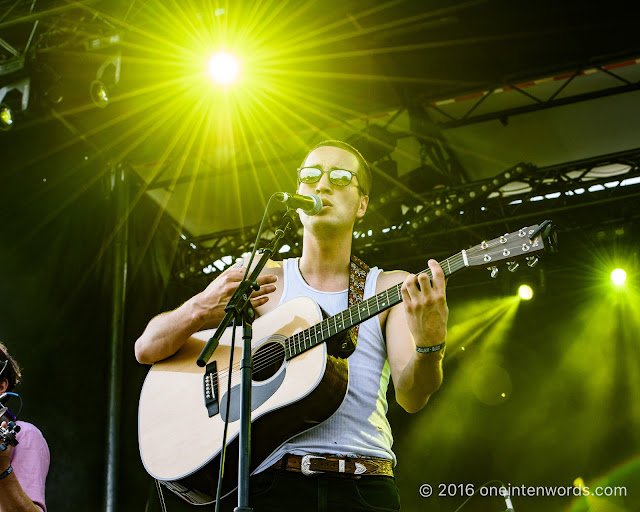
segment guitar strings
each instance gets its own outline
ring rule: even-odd
[[[290,348],[292,344],[298,347],[300,353],[308,349],[301,350],[302,341],[299,339],[308,331],[313,330],[317,331],[313,335],[317,341],[318,327],[323,324],[327,324],[326,332],[330,333],[331,329],[329,321],[339,315],[343,315],[343,324],[345,314],[361,308],[364,303],[369,310],[372,302],[378,302],[378,295],[387,294],[387,301],[392,302],[401,298],[399,287],[392,287],[360,303],[351,307],[344,311],[306,329],[293,335],[285,340],[284,343],[288,344],[287,348]],[[281,349],[272,346],[271,349],[267,349],[254,358],[255,367],[253,371],[258,371],[265,368],[280,358]],[[232,372],[239,369],[240,363],[235,363],[232,368]],[[220,372],[220,376],[226,375],[227,370]],[[325,329],[320,326],[320,333],[323,333]],[[395,296],[391,295],[395,290]],[[349,315],[353,318],[353,313]],[[315,344],[308,348],[318,345]]]
[[[371,303],[379,303],[379,296],[386,292],[388,302],[402,301],[401,290],[402,283],[401,283],[384,291],[340,313],[343,317],[348,311],[351,312],[361,308],[364,303],[370,310]],[[273,347],[271,349],[263,350],[254,360],[255,365],[254,371],[259,371],[278,360],[281,356],[281,348]],[[302,350],[300,337],[307,331],[313,329],[317,330],[314,334],[317,340],[318,327],[325,323],[327,324],[327,332],[330,333],[331,328],[329,324],[329,320],[334,319],[339,315],[335,315],[290,337],[285,341],[290,349],[292,340],[295,347],[297,344],[300,354],[308,348]],[[458,270],[456,266],[462,264],[461,268],[465,267],[461,253],[459,253],[443,261],[441,265],[447,262],[447,266],[450,270],[452,263],[455,269],[450,274]],[[431,279],[432,277],[430,269],[425,269],[417,274],[427,273]],[[232,366],[232,372],[239,369],[240,363],[237,363]],[[220,372],[221,377],[227,374],[228,369]],[[324,333],[324,328],[320,327],[320,332]]]
[[[350,312],[350,317],[353,317],[352,312],[360,308],[365,304],[368,310],[373,302],[378,302],[378,297],[385,293],[389,302],[402,301],[401,289],[402,283],[400,283],[338,314],[328,318],[302,331],[291,336],[284,341],[286,354],[286,349],[291,347],[291,341],[300,348],[301,343],[300,338],[304,333],[312,329],[316,329],[315,336],[317,340],[317,326],[327,323],[327,332],[330,333],[329,321],[339,315],[343,315],[343,322],[345,313]],[[267,367],[277,361],[281,356],[281,348],[272,347],[263,351],[254,360],[254,367],[253,372],[257,372]],[[495,247],[502,245],[499,237],[487,243],[487,248],[482,248],[480,244],[471,248],[466,251],[468,255],[474,255]],[[462,264],[461,269],[465,267],[462,253],[458,253],[440,263],[442,267],[445,262],[449,268],[453,265],[456,266]],[[232,384],[237,384],[240,379],[238,375],[238,371],[240,367],[240,362],[233,364],[231,371],[235,373],[232,377]],[[416,276],[425,273],[432,279],[434,279],[430,268],[417,272]],[[228,369],[219,372],[220,378],[227,375]],[[297,355],[317,345],[317,343],[308,348],[301,350]],[[460,269],[456,269],[448,275],[450,275]],[[321,333],[325,330],[321,327]],[[528,243],[532,243],[530,239]]]
[[[287,348],[291,349],[291,341],[299,350],[297,355],[317,345],[317,342],[310,347],[302,349],[300,337],[315,328],[314,336],[317,341],[317,330],[320,325],[320,334],[324,332],[323,324],[327,324],[327,334],[332,330],[328,322],[332,319],[337,323],[336,317],[342,315],[341,325],[344,324],[344,317],[347,312],[352,320],[353,312],[357,311],[365,305],[368,312],[373,302],[378,303],[380,295],[385,294],[388,302],[402,301],[401,287],[402,283],[398,284],[357,304],[338,314],[328,318],[284,340],[284,348],[286,353]],[[277,361],[281,356],[282,348],[272,347],[264,350],[254,358],[254,373],[262,370]],[[485,249],[479,244],[467,250],[466,253],[473,256],[503,244],[499,237],[489,242]],[[451,265],[456,267],[462,263],[462,268],[466,267],[462,253],[458,253],[440,263],[444,269],[444,262],[450,271]],[[237,384],[239,377],[234,380],[240,367],[240,362],[233,364],[231,371],[237,373],[232,376],[232,383]],[[417,272],[416,276],[425,273],[433,280],[433,276],[430,268]],[[219,371],[219,378],[225,377],[230,369]],[[528,237],[529,243],[533,243]],[[455,269],[450,275],[459,269]]]
[[[379,302],[379,295],[386,294],[387,302],[402,302],[402,297],[401,290],[402,282],[357,304],[338,314],[323,320],[323,321],[291,336],[284,341],[285,347],[285,353],[287,348],[291,349],[291,343],[293,340],[293,345],[298,347],[299,351],[297,355],[317,345],[317,342],[310,347],[302,350],[300,337],[306,332],[315,329],[314,337],[317,341],[318,327],[325,323],[327,326],[327,333],[330,333],[331,329],[329,322],[332,318],[336,322],[335,318],[339,315],[343,316],[342,323],[344,323],[344,317],[347,312],[350,312],[350,317],[353,318],[353,312],[359,310],[364,305],[366,305],[366,309],[370,311],[371,304]],[[282,348],[275,347],[271,347],[264,350],[254,358],[254,367],[253,372],[257,372],[267,367],[281,358]],[[448,267],[460,265],[464,268],[464,264],[461,252],[443,261],[441,267],[446,262]],[[235,373],[232,376],[232,383],[237,384],[241,377],[234,378],[239,374],[240,362],[233,364],[231,371]],[[433,277],[430,269],[425,269],[416,275],[427,273],[431,280]],[[218,372],[220,379],[227,375],[229,369]],[[320,332],[324,333],[324,328],[320,327]],[[456,268],[451,274],[459,269]]]

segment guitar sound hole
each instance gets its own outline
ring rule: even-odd
[[[253,355],[253,368],[252,379],[259,382],[267,380],[277,373],[284,361],[285,357],[285,350],[282,344],[275,342],[269,342],[260,347]]]

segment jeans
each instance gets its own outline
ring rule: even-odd
[[[383,476],[363,476],[358,479],[346,478],[325,473],[306,476],[300,473],[276,469],[268,469],[251,478],[249,487],[250,491],[249,503],[255,512],[274,512],[293,511],[316,512],[363,512],[367,511],[390,512],[400,510],[400,502],[399,493],[393,477]],[[237,494],[235,493],[221,502],[223,512],[231,512],[237,505]]]

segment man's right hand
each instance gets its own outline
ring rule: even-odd
[[[135,343],[135,353],[137,361],[143,364],[152,364],[175,354],[195,332],[205,329],[214,328],[219,325],[225,314],[224,308],[240,283],[246,268],[236,268],[232,267],[221,274],[213,281],[204,290],[187,301],[175,310],[158,315],[151,320],[142,334]],[[274,275],[265,274],[259,277],[257,281],[260,286],[259,290],[252,292],[250,301],[254,308],[265,304],[269,299],[268,295],[276,290],[275,282],[278,278]]]
[[[238,287],[246,271],[246,267],[238,268],[231,267],[221,274],[213,281],[209,284],[205,290],[193,298],[194,302],[200,310],[204,320],[203,328],[212,328],[217,327],[222,320],[225,314],[225,307]],[[250,302],[254,308],[264,305],[269,299],[268,295],[276,290],[274,283],[278,280],[275,275],[262,275],[258,277],[257,282],[260,286],[259,290],[252,292]]]

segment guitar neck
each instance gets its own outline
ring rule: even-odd
[[[402,298],[401,290],[402,282],[357,304],[306,329],[291,336],[285,343],[285,359],[290,359],[304,352],[360,323],[401,302]],[[447,277],[467,267],[465,250],[454,255],[439,263]],[[430,269],[425,269],[418,274],[426,273],[432,281],[433,277]]]

